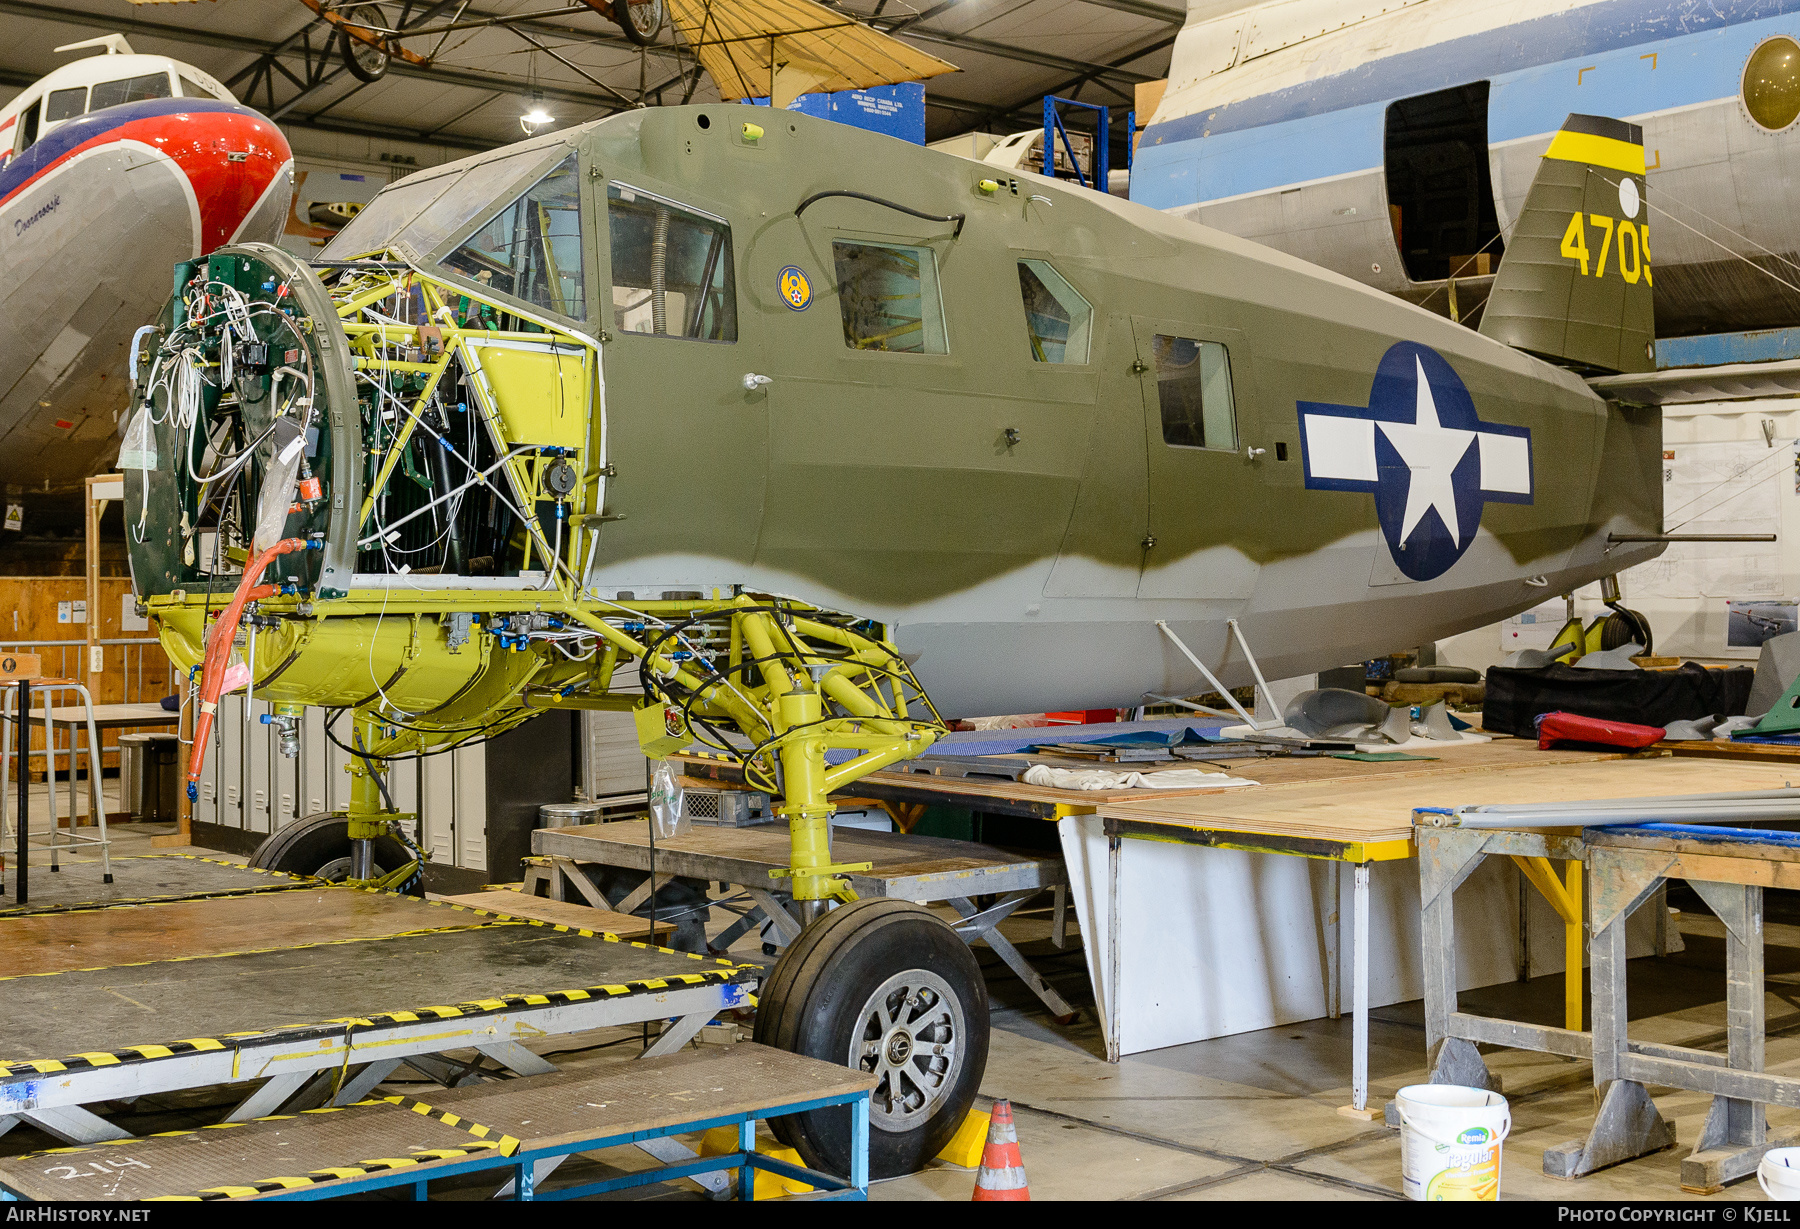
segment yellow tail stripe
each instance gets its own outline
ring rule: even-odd
[[[1644,149],[1641,144],[1634,144],[1596,135],[1563,130],[1556,134],[1545,156],[1549,158],[1598,166],[1620,172],[1639,175],[1646,174]]]

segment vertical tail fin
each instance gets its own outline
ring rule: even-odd
[[[1553,140],[1533,181],[1489,295],[1479,332],[1554,362],[1598,373],[1644,372],[1654,369],[1654,312],[1642,128],[1615,119],[1571,113]]]

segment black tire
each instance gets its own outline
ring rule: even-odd
[[[1648,621],[1641,613],[1622,607],[1615,607],[1603,624],[1601,646],[1603,650],[1610,650],[1634,642],[1642,645],[1645,655],[1654,654],[1654,638]]]
[[[871,1178],[888,1178],[918,1171],[944,1148],[966,1117],[984,1075],[989,1039],[989,1005],[985,984],[973,953],[951,927],[923,907],[901,900],[869,899],[841,907],[808,928],[784,954],[761,988],[754,1035],[757,1042],[811,1057],[871,1070],[881,1079],[872,1103],[869,1160]],[[770,1126],[781,1141],[796,1149],[809,1166],[842,1176],[849,1173],[851,1135],[849,1108],[833,1108],[773,1119]],[[879,991],[889,1011],[905,1009],[885,1034],[873,1008]],[[940,1058],[938,1047],[949,1047],[949,1058]]]
[[[653,0],[649,3],[641,2],[635,6],[628,0],[613,0],[613,11],[615,22],[629,41],[640,46],[651,46],[666,22],[665,5],[663,0]],[[639,10],[635,14],[631,11],[634,7]]]
[[[347,31],[339,30],[340,54],[348,71],[359,80],[368,83],[374,83],[384,77],[392,58],[378,49],[353,38]]]
[[[346,862],[352,853],[347,820],[340,815],[322,814],[308,817],[290,824],[268,837],[258,848],[249,863],[252,867],[303,876],[315,876],[335,862]],[[412,854],[403,843],[390,834],[377,839],[374,844],[374,859],[380,873],[397,869],[412,859]],[[407,889],[408,894],[423,895],[422,876],[416,876]]]

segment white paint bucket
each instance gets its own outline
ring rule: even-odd
[[[1504,1096],[1482,1089],[1455,1085],[1425,1084],[1403,1087],[1395,1098],[1402,1122],[1403,1192],[1408,1199],[1419,1201],[1496,1201],[1499,1197],[1502,1145],[1510,1130],[1510,1111]]]
[[[1763,1191],[1773,1201],[1800,1201],[1800,1147],[1770,1149],[1764,1156],[1757,1169],[1757,1180]]]

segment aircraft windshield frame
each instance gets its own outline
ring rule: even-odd
[[[321,259],[343,259],[392,248],[418,263],[432,263],[451,252],[567,156],[574,147],[564,140],[507,153],[424,179],[408,175],[385,188],[320,252]],[[435,184],[440,186],[427,200],[410,192]],[[460,278],[454,269],[444,272]]]

